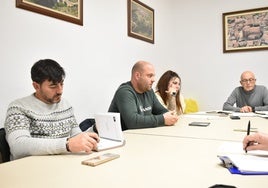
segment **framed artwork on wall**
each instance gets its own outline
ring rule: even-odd
[[[268,7],[264,7],[266,8],[261,8],[245,10],[225,13],[224,12],[222,18],[223,24],[223,53],[231,52],[257,50],[268,50]]]
[[[66,21],[80,25],[83,25],[83,0],[31,0],[16,0],[16,7],[24,9],[38,13],[52,17]]]
[[[154,43],[154,9],[153,9],[141,2],[137,0],[128,0],[128,36],[148,42],[153,43]]]

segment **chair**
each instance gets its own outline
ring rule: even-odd
[[[91,127],[95,124],[95,119],[91,118],[87,119],[86,119],[79,124],[79,126],[82,131],[85,131]]]
[[[5,137],[6,135],[5,129],[4,128],[0,128],[0,163],[6,162],[10,161],[10,149]]]
[[[185,109],[184,113],[186,114],[191,113],[198,112],[199,109],[197,101],[193,99],[189,98],[190,99],[185,99],[186,108]]]

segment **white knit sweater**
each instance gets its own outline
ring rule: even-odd
[[[81,132],[74,116],[73,109],[67,101],[63,99],[58,103],[54,104],[47,104],[37,99],[32,93],[32,95],[16,100],[9,105],[7,112],[5,123],[6,137],[10,147],[11,153],[11,159],[16,159],[32,155],[38,155],[57,154],[66,153],[66,139]]]

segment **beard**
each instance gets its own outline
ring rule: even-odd
[[[50,104],[59,103],[61,100],[61,95],[63,94],[56,94],[58,95],[54,95],[54,96],[50,98],[48,97],[44,97],[44,98],[46,102],[46,103]]]

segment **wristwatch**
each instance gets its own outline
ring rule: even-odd
[[[69,145],[69,138],[67,138],[66,141],[66,149],[69,153],[70,152]]]

